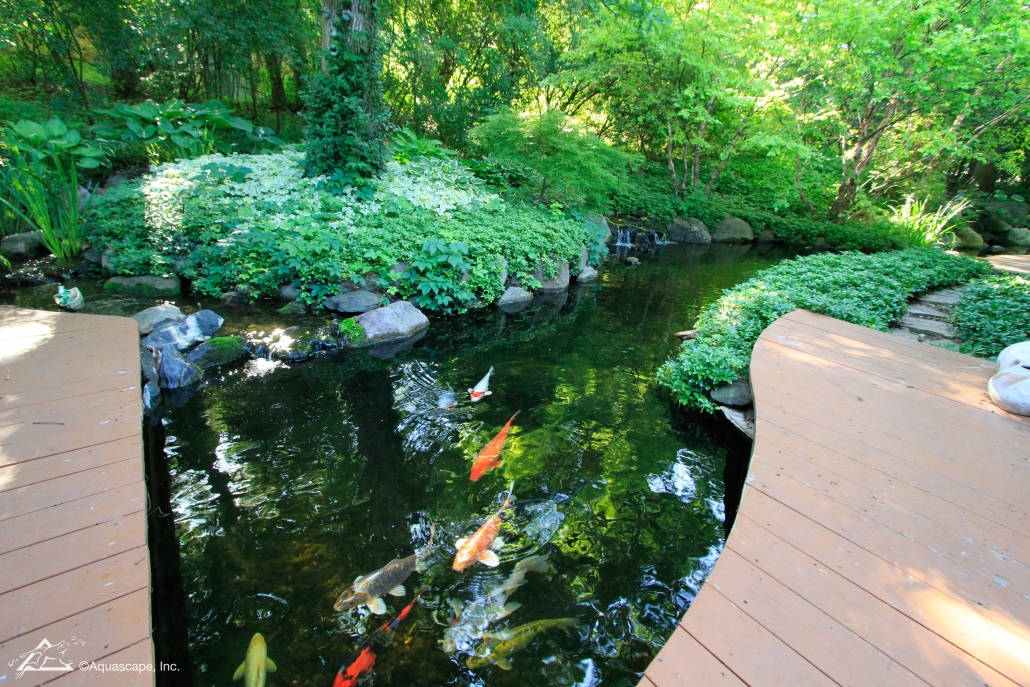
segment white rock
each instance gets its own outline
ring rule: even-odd
[[[1025,341],[1006,347],[999,355],[997,360],[998,366],[998,370],[1003,370],[1013,366],[1019,365],[1030,366],[1030,341]]]
[[[1002,409],[1018,415],[1030,416],[1030,369],[1018,365],[1004,369],[993,376],[988,383],[988,391],[993,402]]]

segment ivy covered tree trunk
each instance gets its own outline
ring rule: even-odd
[[[323,70],[312,79],[307,95],[307,131],[308,141],[306,165],[309,175],[330,174],[338,170],[362,176],[372,176],[381,169],[385,160],[385,133],[386,113],[383,99],[381,53],[377,34],[378,10],[376,0],[323,0]]]

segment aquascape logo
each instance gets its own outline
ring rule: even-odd
[[[8,663],[9,667],[21,660],[16,672],[16,679],[21,677],[25,672],[70,672],[74,670],[73,664],[65,659],[65,652],[73,645],[85,646],[85,642],[74,637],[69,641],[63,640],[55,644],[45,638],[32,650],[22,654]]]

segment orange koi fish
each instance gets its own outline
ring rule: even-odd
[[[392,619],[383,625],[361,644],[357,652],[345,665],[341,667],[334,680],[333,687],[356,687],[360,678],[371,672],[377,659],[389,646],[391,636],[410,613],[425,589],[416,593],[411,602]]]
[[[517,411],[498,433],[479,453],[473,463],[470,479],[475,482],[486,473],[504,464],[499,460],[513,421],[520,411]]]
[[[472,565],[477,561],[489,567],[496,567],[500,561],[495,551],[503,547],[504,541],[497,536],[502,523],[502,514],[509,507],[512,493],[510,487],[508,496],[499,510],[482,524],[472,536],[466,539],[459,539],[454,543],[458,550],[452,567],[456,571],[463,571]]]

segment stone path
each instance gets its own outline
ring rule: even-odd
[[[953,308],[959,301],[965,286],[958,286],[929,293],[911,302],[907,312],[896,327],[889,329],[889,333],[899,337],[926,343],[958,352],[959,343],[952,325],[947,321]]]

